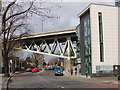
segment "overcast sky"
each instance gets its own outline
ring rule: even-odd
[[[63,0],[63,1],[58,3],[57,1],[55,4],[56,5],[62,6],[60,7],[62,8],[57,7],[57,6],[53,8],[52,7],[52,12],[54,16],[59,17],[61,18],[57,19],[56,18],[50,19],[43,19],[46,21],[43,21],[43,25],[42,24],[42,19],[41,21],[39,17],[37,17],[37,16],[31,19],[30,19],[32,31],[32,33],[38,33],[50,31],[60,30],[65,29],[74,28],[79,24],[79,20],[78,15],[83,9],[91,3],[91,2],[67,2],[63,2],[64,0]],[[106,2],[92,2],[92,3],[105,4],[114,5],[114,2],[113,1],[109,2],[108,1]],[[43,27],[43,31],[42,32],[42,27]],[[65,0],[65,1],[66,1],[68,0]],[[96,0],[92,0],[94,1]]]
[[[99,1],[99,0],[96,2],[95,2],[96,0],[88,0],[89,1],[93,1],[91,2],[83,2],[83,0],[74,0],[74,2],[70,0],[69,1],[68,3],[68,0],[62,0],[62,2],[56,2],[55,5],[57,5],[61,6],[61,8],[57,7],[53,8],[52,7],[53,13],[55,16],[60,16],[60,18],[58,19],[48,19],[44,21],[43,22],[43,32],[42,29],[42,22],[39,17],[34,17],[30,19],[31,24],[32,23],[31,25],[32,33],[38,33],[52,31],[65,29],[74,28],[79,24],[79,20],[78,15],[85,7],[91,3],[104,4],[112,5],[116,4],[114,2],[114,0],[105,0],[104,1],[105,1],[107,2],[103,2],[102,3],[103,0],[101,0],[100,1],[102,1],[100,2],[98,2]],[[45,56],[45,59],[48,63],[49,58],[50,58],[52,57]],[[22,54],[22,57],[25,57],[23,58],[27,57],[28,53],[24,54]],[[67,2],[64,2],[65,1]],[[80,2],[77,2],[78,1]]]

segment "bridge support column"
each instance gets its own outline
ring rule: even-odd
[[[71,75],[71,68],[72,68],[71,64],[71,60],[69,59],[68,61],[68,59],[64,61],[65,69],[65,74],[67,75]]]
[[[68,57],[66,61],[65,59],[65,70],[67,74],[67,75],[71,75],[71,71],[72,67],[71,62],[71,57],[70,59],[71,55],[70,42],[70,37],[67,37],[68,47],[67,49],[68,53]]]

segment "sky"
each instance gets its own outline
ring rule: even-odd
[[[79,20],[78,15],[84,8],[88,6],[91,2],[72,2],[68,1],[70,2],[65,2],[61,1],[63,2],[56,2],[55,5],[57,5],[61,6],[61,8],[60,8],[56,6],[56,7],[54,6],[52,9],[53,16],[57,17],[61,17],[58,19],[54,18],[52,19],[42,19],[46,21],[43,21],[38,18],[40,17],[35,16],[37,17],[32,18],[30,22],[33,24],[31,24],[32,26],[32,32],[30,33],[38,33],[52,31],[65,29],[74,28],[79,24]],[[105,4],[114,5],[114,1],[113,3],[111,0],[108,0],[112,2],[92,2],[93,3]],[[78,1],[78,0],[74,0],[77,1]],[[68,0],[64,0],[66,1]],[[87,0],[89,1],[91,0]],[[92,0],[94,1],[96,0]],[[79,0],[80,1],[82,0]]]
[[[82,10],[86,7],[91,3],[103,4],[114,5],[114,0],[57,0],[61,2],[54,2],[54,6],[55,5],[53,8],[52,6],[53,15],[56,16],[61,17],[58,19],[45,19],[45,21],[43,21],[43,24],[39,17],[35,16],[37,17],[32,17],[29,21],[31,24],[31,33],[38,33],[52,31],[66,29],[74,28],[80,23],[79,20],[78,16]],[[20,56],[20,57],[25,58],[28,56],[30,56],[31,53],[27,53],[29,52],[25,53],[22,53]],[[45,57],[46,62],[48,62],[50,58],[52,58],[54,57],[46,56]],[[57,7],[56,6],[61,6],[61,8]],[[43,31],[42,28],[42,23],[43,25]],[[88,2],[89,1],[91,2]]]
[[[41,1],[54,2],[112,2],[116,0],[36,0],[37,2]],[[23,2],[24,1],[25,2],[34,1],[32,0],[16,0],[19,2]],[[12,1],[10,0],[3,0],[6,1]]]

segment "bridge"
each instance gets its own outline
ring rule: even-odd
[[[21,39],[19,44],[17,48],[15,49],[20,50],[27,51],[35,53],[38,53],[46,55],[54,56],[63,58],[67,58],[68,60],[73,59],[77,57],[76,52],[76,44],[77,38],[76,33],[76,29],[69,29],[67,30],[62,30],[49,32],[37,34],[33,34],[26,36],[22,38]]]

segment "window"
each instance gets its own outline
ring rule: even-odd
[[[100,12],[98,13],[99,25],[99,36],[100,48],[100,62],[104,62],[104,54],[103,41],[103,32],[102,19],[102,13]]]
[[[84,27],[83,26],[84,30],[84,58],[86,67],[86,71],[87,75],[91,75],[92,74],[92,70],[91,67],[92,69],[91,62],[91,36],[90,23],[90,15],[88,15],[84,17],[84,23],[83,21]]]
[[[111,65],[107,65],[103,66],[96,66],[96,73],[101,73],[99,72],[106,73],[111,73],[113,70],[113,66]]]
[[[91,54],[91,47],[90,34],[90,17],[88,16],[87,15],[84,19],[84,55],[88,57],[86,58],[89,58]]]

